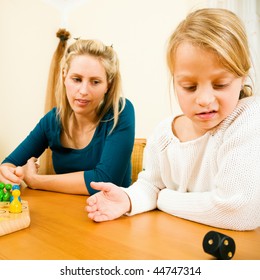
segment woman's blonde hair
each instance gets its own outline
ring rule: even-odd
[[[117,124],[120,112],[122,111],[125,105],[125,100],[122,95],[121,76],[119,68],[119,61],[116,53],[111,46],[107,46],[97,40],[86,40],[78,39],[66,49],[65,53],[61,61],[60,67],[59,80],[57,86],[56,96],[57,110],[57,115],[61,122],[63,131],[70,137],[68,126],[69,119],[73,111],[68,101],[64,84],[64,78],[63,74],[68,72],[72,60],[75,56],[84,55],[88,55],[93,56],[100,60],[105,69],[108,83],[108,90],[102,102],[98,108],[96,113],[97,115],[97,126],[109,110],[113,109],[113,126],[110,132],[110,134]]]
[[[242,21],[232,12],[225,9],[208,8],[195,11],[189,14],[178,26],[174,32],[170,37],[168,42],[167,57],[167,64],[172,75],[174,71],[174,59],[178,46],[183,42],[189,42],[194,45],[210,50],[216,53],[221,64],[229,71],[238,77],[248,77],[251,64],[250,54],[246,32]],[[252,94],[251,86],[245,85],[241,90],[239,99],[253,95]]]

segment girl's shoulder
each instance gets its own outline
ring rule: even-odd
[[[172,123],[174,119],[174,117],[170,116],[166,118],[158,123],[155,128],[155,131],[160,131],[161,129],[165,129],[165,131],[169,131],[168,130],[172,131],[171,127],[172,125]]]
[[[234,110],[220,125],[215,132],[225,133],[224,134],[228,135],[232,134],[236,131],[240,131],[240,132],[244,131],[245,133],[249,133],[249,131],[253,131],[260,132],[260,96],[250,96],[252,97],[247,97],[240,100],[237,106]]]
[[[156,146],[159,150],[164,150],[170,143],[173,140],[174,136],[172,132],[172,127],[173,117],[171,116],[167,118],[166,118],[158,123],[150,136],[147,141],[147,144],[150,145]]]
[[[240,122],[249,121],[254,120],[254,123],[260,122],[260,96],[250,96],[252,97],[247,97],[240,100],[239,101],[237,106],[235,109],[226,120],[227,123]]]

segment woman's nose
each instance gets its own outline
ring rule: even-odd
[[[89,90],[88,89],[88,83],[86,82],[82,82],[80,86],[79,93],[80,91],[80,94],[84,95],[88,94]]]

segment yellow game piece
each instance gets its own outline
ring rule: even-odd
[[[20,191],[17,189],[16,189],[12,191],[12,194],[14,198],[13,199],[11,203],[10,202],[10,207],[9,209],[10,213],[21,213],[22,211],[22,205],[18,198],[20,195]]]
[[[4,235],[18,231],[26,228],[30,226],[30,217],[29,206],[27,201],[21,200],[22,206],[22,212],[20,213],[10,213],[10,203],[8,202],[0,202],[0,237]]]

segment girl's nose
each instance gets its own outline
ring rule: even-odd
[[[201,106],[203,107],[207,107],[208,106],[215,101],[215,97],[212,91],[212,89],[208,88],[206,89],[204,89],[198,90],[196,98],[196,103]]]

